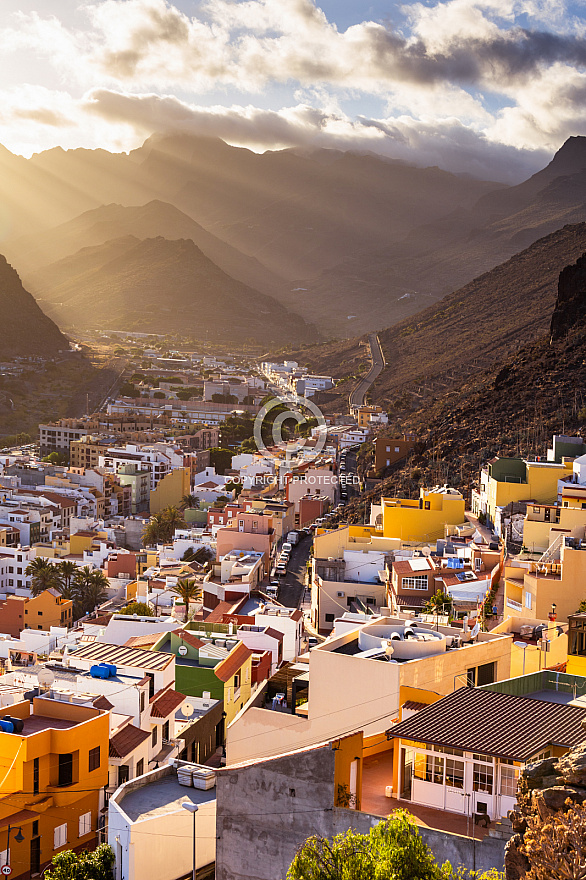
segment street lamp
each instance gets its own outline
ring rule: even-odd
[[[193,814],[193,863],[192,880],[196,880],[196,814],[199,808],[198,805],[190,801],[182,802],[181,806],[185,809]]]
[[[17,842],[21,842],[25,839],[22,833],[22,827],[20,826],[16,827],[9,824],[7,831],[7,860],[6,864],[10,866],[11,862],[10,851],[10,836],[12,831],[17,830],[17,833],[13,839]]]

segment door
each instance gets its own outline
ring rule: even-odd
[[[411,800],[412,792],[413,760],[414,762],[414,750],[402,748],[403,758],[402,764],[403,766],[401,793],[401,799]]]
[[[350,767],[350,779],[349,783],[350,797],[350,801],[349,805],[350,809],[357,809],[357,790],[358,768],[358,760],[352,760]]]
[[[40,859],[41,857],[40,836],[31,837],[30,846],[30,870],[31,874],[40,873]]]
[[[129,781],[129,769],[128,765],[120,765],[118,769],[118,784],[119,786]]]

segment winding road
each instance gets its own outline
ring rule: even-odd
[[[370,349],[370,355],[372,364],[369,371],[359,382],[353,391],[349,394],[349,404],[350,408],[364,405],[366,395],[369,388],[385,367],[385,361],[379,338],[376,334],[370,334],[368,338]]]

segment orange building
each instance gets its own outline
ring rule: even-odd
[[[12,732],[0,731],[0,858],[3,865],[10,864],[12,880],[27,880],[43,871],[56,853],[68,849],[76,851],[95,848],[98,843],[102,789],[108,783],[109,714],[92,707],[74,705],[44,697],[36,697],[32,706],[28,700],[0,710],[0,720],[16,719]]]
[[[44,591],[35,597],[8,596],[6,600],[0,601],[0,632],[7,634],[18,639],[23,629],[49,630],[50,626],[70,627],[73,622],[73,602],[62,597],[57,590],[51,588]]]

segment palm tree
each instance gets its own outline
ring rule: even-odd
[[[179,578],[175,586],[171,587],[171,591],[181,598],[185,606],[184,622],[188,622],[189,614],[189,605],[190,601],[196,602],[202,598],[202,589],[199,583],[193,578]]]
[[[27,566],[25,570],[25,574],[31,577],[31,593],[36,596],[50,588],[54,588],[59,589],[61,583],[57,566],[53,564],[45,557],[36,557]]]
[[[168,530],[168,537],[165,539],[170,541],[176,529],[185,525],[185,520],[180,510],[174,506],[169,506],[162,511],[163,515],[163,520]]]
[[[107,595],[106,591],[109,586],[109,580],[101,570],[94,570],[91,575],[85,591],[84,602],[84,611],[88,612],[92,611],[104,601]]]
[[[72,588],[72,596],[74,603],[74,615],[77,619],[84,614],[86,610],[86,595],[92,582],[93,569],[88,565],[82,567],[78,567],[73,579]]]
[[[145,546],[155,545],[163,542],[163,537],[164,523],[162,513],[157,513],[152,515],[142,534],[142,541]]]
[[[197,496],[193,494],[185,494],[182,499],[182,507],[184,508],[197,509],[199,506],[199,500]]]
[[[73,562],[69,560],[64,560],[57,566],[60,576],[60,583],[59,590],[65,599],[73,599],[73,590],[72,586],[75,575],[78,570],[78,566]]]

